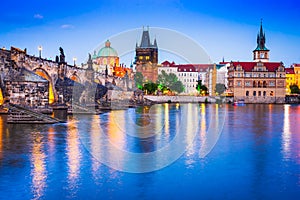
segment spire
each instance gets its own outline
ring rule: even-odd
[[[154,42],[154,47],[157,48],[157,41],[155,37]]]
[[[143,31],[141,43],[140,47],[143,48],[149,48],[151,46],[150,41],[149,31],[148,30],[144,30],[144,28],[143,26]]]
[[[263,30],[262,22],[262,18],[261,20],[260,30],[259,33],[257,35],[257,46],[255,50],[269,50],[265,47],[266,37],[265,39],[265,34]]]

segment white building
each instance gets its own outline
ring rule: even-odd
[[[197,87],[198,80],[202,80],[202,85],[204,85],[208,86],[209,83],[207,79],[207,73],[210,67],[211,68],[212,68],[213,64],[178,64],[178,65],[173,62],[171,63],[167,61],[164,61],[158,68],[158,74],[161,74],[162,70],[169,74],[170,73],[174,73],[183,84],[185,89],[183,93],[193,95],[198,93],[197,89],[196,91],[196,85]]]

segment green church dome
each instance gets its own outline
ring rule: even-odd
[[[105,47],[101,48],[99,51],[97,56],[100,57],[107,57],[109,56],[116,57],[118,56],[117,52],[114,48],[110,47],[110,43],[111,44],[109,40],[107,40],[105,44]]]

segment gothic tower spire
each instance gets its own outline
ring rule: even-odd
[[[257,46],[255,50],[253,51],[254,55],[254,60],[257,61],[268,61],[269,59],[269,49],[267,49],[265,45],[266,39],[265,34],[263,30],[262,21],[262,19],[261,18],[260,30],[258,34],[257,35]]]

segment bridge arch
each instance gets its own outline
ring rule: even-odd
[[[55,99],[55,94],[54,87],[52,79],[47,72],[47,71],[42,68],[39,67],[33,70],[37,75],[38,75],[49,81],[49,104],[50,104],[54,103],[56,98]]]

